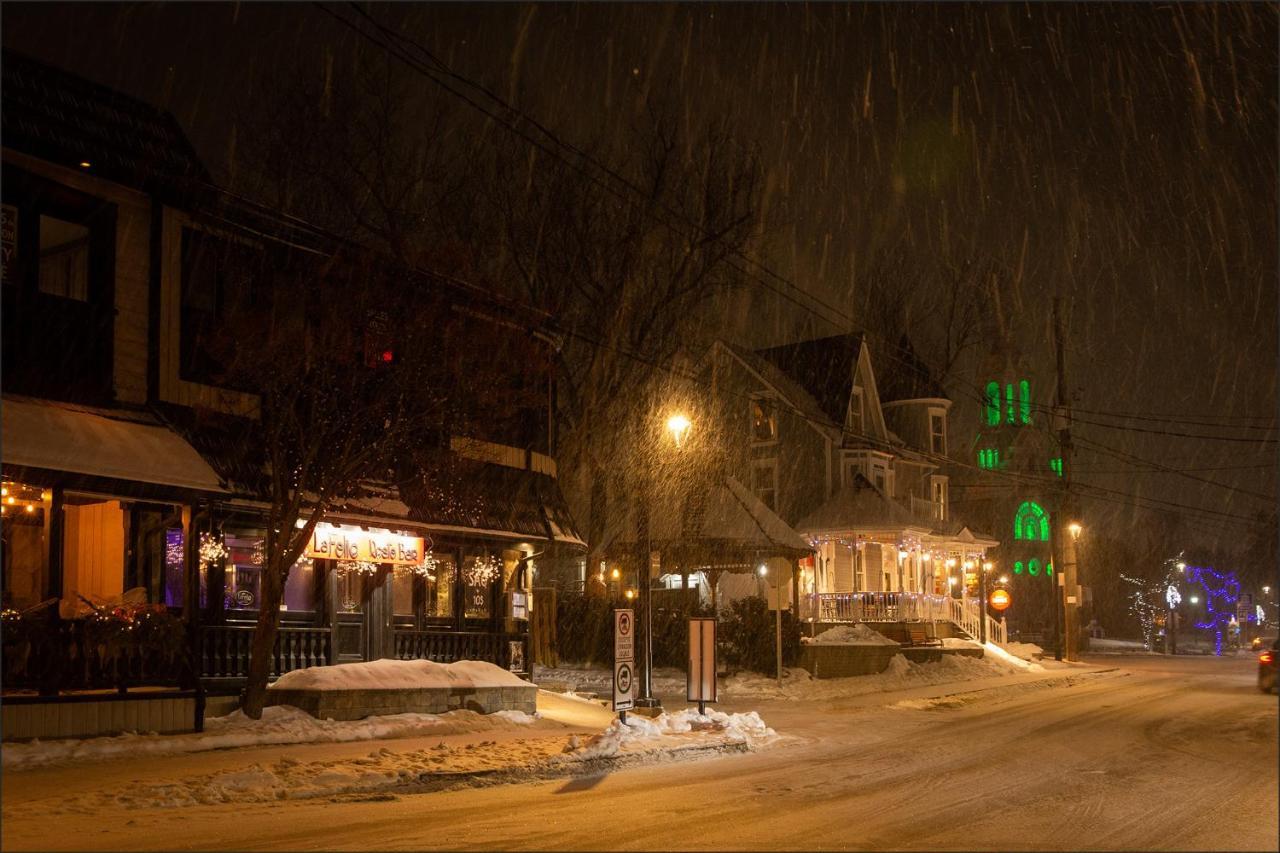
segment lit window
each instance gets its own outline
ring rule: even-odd
[[[1006,404],[1006,421],[1011,424],[1016,424],[1015,415],[1014,385],[1010,383],[1005,386]]]
[[[1015,561],[1014,566],[1014,574],[1019,575],[1023,573],[1024,566],[1022,561]]]
[[[1030,424],[1030,403],[1029,384],[1028,380],[1022,379],[1019,384],[1020,419],[1022,424]]]
[[[754,443],[768,443],[777,440],[777,421],[774,401],[766,398],[753,398],[750,402],[750,412],[752,423],[752,439]]]
[[[1063,461],[1061,457],[1049,459],[1050,469],[1059,477],[1063,477]]]
[[[992,381],[988,383],[986,390],[985,410],[986,424],[989,426],[997,426],[1000,422],[1000,392],[999,383]]]

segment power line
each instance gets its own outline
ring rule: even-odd
[[[1228,485],[1215,480],[1172,468],[1156,462],[1106,446],[1086,438],[1080,438],[1081,442],[1115,458],[1142,463],[1156,471],[1175,474],[1194,481],[1212,485],[1233,492],[1257,498],[1270,502],[1275,502],[1275,496]]]

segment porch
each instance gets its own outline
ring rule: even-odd
[[[802,620],[816,623],[895,622],[949,622],[976,641],[982,634],[981,620],[986,618],[986,633],[988,640],[998,643],[1007,643],[1007,629],[1003,618],[998,620],[984,613],[980,602],[972,598],[955,598],[951,596],[911,592],[839,592],[835,593],[811,593],[801,597],[800,615]]]

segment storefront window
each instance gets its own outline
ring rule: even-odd
[[[260,602],[262,573],[264,568],[263,541],[261,537],[229,535],[225,537],[224,543],[228,553],[225,566],[224,606],[227,611],[257,610]]]
[[[3,520],[3,537],[0,543],[0,558],[4,607],[21,609],[37,604],[44,599],[47,587],[47,566],[45,555],[48,514],[47,494],[38,488],[5,480],[0,498],[0,516]]]
[[[437,563],[434,582],[428,580],[427,587],[426,612],[428,617],[452,619],[457,571],[456,562],[452,556],[436,554]]]
[[[69,618],[85,615],[92,610],[91,605],[99,606],[121,602],[125,589],[126,514],[120,501],[68,494],[64,501],[62,616]]]
[[[414,583],[417,576],[409,566],[396,566],[393,571],[392,582],[393,614],[397,616],[414,616],[413,596]]]
[[[491,588],[502,569],[502,561],[488,554],[480,556],[469,556],[464,559],[463,568],[464,594],[464,617],[469,618],[488,618],[490,614]]]
[[[165,530],[164,543],[164,603],[169,607],[180,607],[184,605],[185,580],[183,568],[185,543],[183,529],[170,527]]]
[[[291,568],[285,583],[283,597],[282,610],[308,612],[315,610],[316,593],[315,566],[313,559],[302,557]]]
[[[347,613],[357,613],[363,611],[363,605],[364,587],[366,580],[365,574],[353,567],[348,567],[340,561],[337,565],[337,611]]]

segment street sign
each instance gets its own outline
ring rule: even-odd
[[[1237,621],[1243,624],[1248,621],[1254,613],[1253,596],[1249,593],[1245,593],[1240,595],[1237,601],[1236,615]]]
[[[634,611],[630,609],[615,609],[613,701],[613,711],[625,711],[634,708],[634,684],[635,680],[634,665],[635,640],[634,629]]]
[[[1011,603],[1011,597],[1007,590],[1001,589],[996,589],[991,593],[989,601],[991,608],[998,612],[1003,611],[1009,607]]]
[[[699,702],[699,711],[702,712],[702,703],[717,701],[716,618],[689,618],[688,637],[687,701]]]

